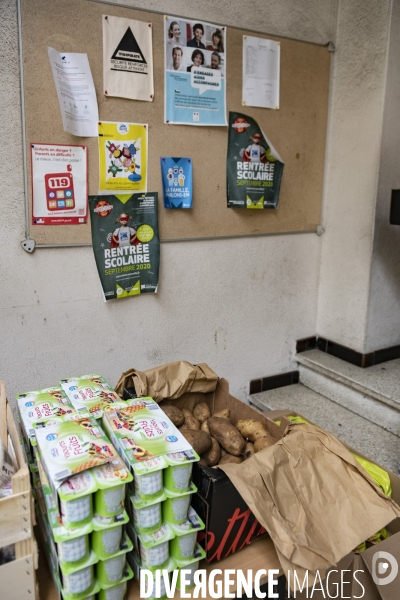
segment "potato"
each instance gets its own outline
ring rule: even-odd
[[[172,405],[166,405],[160,404],[160,407],[167,416],[172,422],[175,426],[180,427],[184,422],[184,415],[182,411],[178,408]]]
[[[207,419],[211,417],[211,413],[209,408],[207,404],[205,402],[201,402],[194,407],[193,412],[193,416],[198,419],[200,423],[207,421]]]
[[[214,417],[228,419],[226,420],[230,421],[230,411],[229,409],[225,409],[223,410],[213,414],[212,416]]]
[[[246,443],[243,455],[243,459],[245,460],[249,458],[254,455],[255,451],[253,443],[249,442],[246,442]]]
[[[195,430],[200,430],[200,422],[193,416],[186,415],[185,418],[184,424],[183,426],[188,429]]]
[[[234,464],[238,464],[242,463],[242,457],[238,456],[234,456],[228,453],[226,453],[221,459],[218,464],[220,465],[225,464],[233,463]]]
[[[251,419],[244,420],[239,420],[237,424],[237,428],[245,439],[248,439],[249,441],[254,443],[258,438],[263,437],[270,434],[267,429],[261,422]]]
[[[201,456],[201,458],[206,460],[208,466],[213,466],[217,465],[220,460],[221,456],[221,451],[219,443],[214,439],[216,438],[211,437],[212,443],[212,445],[210,449],[205,453]]]
[[[193,415],[192,411],[186,408],[182,408],[181,410],[185,417],[188,416],[193,416]]]
[[[211,417],[207,422],[210,432],[210,433],[226,451],[226,452],[235,456],[240,456],[245,448],[245,441],[235,427],[225,419],[216,417]]]
[[[201,423],[200,429],[207,432],[208,433],[209,433],[209,429],[208,426],[207,421],[205,421]]]
[[[199,455],[201,455],[211,448],[212,442],[211,436],[206,432],[198,430],[185,429],[181,429],[181,433]]]
[[[206,460],[203,458],[202,458],[198,461],[198,465],[199,464],[203,466],[208,466],[207,460]]]
[[[221,453],[221,458],[227,454],[227,453],[224,448],[220,447]]]
[[[266,435],[268,436],[258,438],[254,444],[254,452],[256,453],[263,449],[267,447],[269,447],[275,444],[276,440],[269,435]]]

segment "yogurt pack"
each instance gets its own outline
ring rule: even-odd
[[[103,426],[127,466],[131,471],[134,477],[133,491],[136,498],[147,502],[160,501],[166,488],[173,493],[187,493],[190,488],[192,468],[193,462],[197,462],[200,458],[183,436],[154,401],[148,397],[129,400],[123,408],[116,408],[103,414]]]
[[[193,558],[179,565],[179,570],[176,587],[178,590],[182,590],[182,579],[181,572],[184,568],[185,571],[190,571],[190,573],[185,573],[185,581],[188,582],[185,586],[185,590],[187,591],[195,585],[194,578],[194,574],[199,568],[199,561],[205,559],[206,553],[200,545],[196,544]]]
[[[174,535],[169,544],[170,554],[179,567],[186,562],[195,558],[195,553],[197,537],[198,532],[205,529],[205,525],[193,508],[189,506],[188,516],[187,520],[181,524],[174,524],[169,526]]]
[[[94,515],[101,516],[106,524],[115,524],[118,516],[124,514],[124,499],[126,483],[132,480],[132,475],[125,466],[117,452],[95,420],[89,417],[80,417],[79,420],[58,424],[52,427],[37,431],[37,437],[41,466],[39,471],[46,503],[54,527],[61,523],[66,529],[79,529],[92,522]]]
[[[46,427],[63,421],[64,416],[76,412],[63,390],[59,387],[52,387],[17,395],[17,403],[24,437],[28,444],[36,445],[35,429],[39,427]]]
[[[136,579],[140,582],[140,573],[141,569],[145,568],[142,564],[138,555],[134,552],[128,554],[128,559],[129,563],[133,570]],[[150,596],[150,600],[163,600],[167,598],[166,593],[165,585],[163,577],[161,575],[160,584],[160,592],[158,595],[154,586],[152,595]],[[162,571],[167,571],[169,575],[176,567],[175,562],[170,558],[167,564],[161,568]],[[147,594],[147,577],[145,580],[145,590]],[[160,569],[150,569],[155,573]]]
[[[102,588],[114,587],[132,578],[133,577],[133,573],[127,562],[126,556],[132,549],[132,542],[127,538],[129,541],[128,549],[121,550],[112,557],[98,562],[96,568],[96,573],[99,584]]]
[[[164,568],[168,563],[170,559],[169,542],[174,538],[174,533],[169,525],[163,524],[157,531],[151,534],[145,534],[139,535],[132,526],[130,529],[130,533],[134,540],[134,547],[140,559],[142,567],[146,569],[153,570],[160,568]]]
[[[51,484],[55,489],[59,488],[64,480],[76,474],[109,462],[119,463],[119,457],[117,452],[95,420],[90,417],[81,417],[73,421],[58,423],[48,428],[36,430],[36,437],[41,459]]]
[[[93,520],[93,532],[91,537],[92,547],[101,560],[105,560],[122,551],[128,552],[131,547],[129,539],[125,534],[125,526],[130,520],[125,510],[123,513],[115,517],[111,520],[97,515]]]
[[[98,374],[93,374],[60,380],[61,387],[76,411],[86,413],[90,413],[94,418],[99,419],[103,416],[104,410],[116,403],[120,403],[122,407],[125,403],[120,396],[116,393],[102,376]]]
[[[49,561],[49,565],[55,582],[63,597],[67,600],[82,600],[100,589],[95,578],[93,567],[99,560],[94,552],[87,552],[79,559],[67,562],[60,560],[60,556],[57,552],[55,543],[52,536],[52,532],[48,522],[46,512],[42,512],[39,505],[37,512],[38,520],[41,527],[45,549]]]

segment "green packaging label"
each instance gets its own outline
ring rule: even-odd
[[[127,407],[105,413],[106,429],[111,430],[120,448],[124,453],[129,463],[133,464],[173,452],[192,451],[191,446],[156,403],[150,397],[129,401]]]
[[[75,413],[75,410],[62,389],[58,387],[53,387],[30,392],[23,394],[17,395],[17,403],[20,416],[23,427],[23,431],[27,440],[30,439],[32,443],[36,443],[35,434],[35,430],[39,424],[50,424],[61,422],[64,415]]]
[[[83,417],[78,420],[61,423],[45,429],[36,430],[37,442],[42,460],[51,484],[58,489],[63,481],[70,476],[94,467],[113,461],[120,462],[118,454],[101,429],[93,419]]]
[[[93,417],[97,419],[102,417],[104,408],[116,403],[120,403],[124,404],[120,396],[116,393],[102,376],[98,374],[91,374],[72,378],[64,379],[60,381],[61,386],[68,398],[70,402],[76,410],[85,413],[89,412]]]

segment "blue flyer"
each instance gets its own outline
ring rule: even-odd
[[[226,101],[226,27],[211,24],[203,21],[199,22],[165,15],[164,22],[165,62],[165,110],[164,121],[168,124],[182,124],[202,126],[227,126]]]
[[[193,193],[192,158],[161,157],[160,159],[164,198],[164,208],[181,208],[185,209],[192,208]]]

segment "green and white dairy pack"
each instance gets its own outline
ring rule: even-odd
[[[118,454],[114,447],[93,418],[83,416],[73,421],[59,423],[48,428],[36,430],[37,442],[42,462],[51,483],[57,490],[66,478],[94,467],[113,461],[120,462]]]
[[[171,556],[179,566],[195,558],[195,551],[198,532],[204,529],[205,525],[192,507],[189,507],[188,518],[183,524],[171,524],[170,527],[175,537],[171,539],[169,547]]]
[[[33,445],[36,445],[35,430],[39,425],[45,426],[62,422],[65,415],[71,414],[76,412],[63,390],[59,387],[52,387],[17,395],[17,403],[23,432],[25,439]]]
[[[116,393],[102,376],[98,374],[93,374],[60,380],[61,387],[67,396],[73,406],[78,412],[89,413],[97,419],[102,418],[104,409],[111,406],[116,403],[121,403],[121,407],[125,404],[121,397]]]
[[[156,499],[162,496],[165,483],[159,472],[168,470],[168,479],[170,491],[179,491],[186,492],[189,488],[191,472],[191,464],[201,459],[188,442],[166,415],[150,397],[145,398],[129,400],[124,408],[116,407],[104,413],[102,422],[105,430],[120,453],[126,465],[129,466],[134,475],[134,492],[136,497],[147,501]]]

